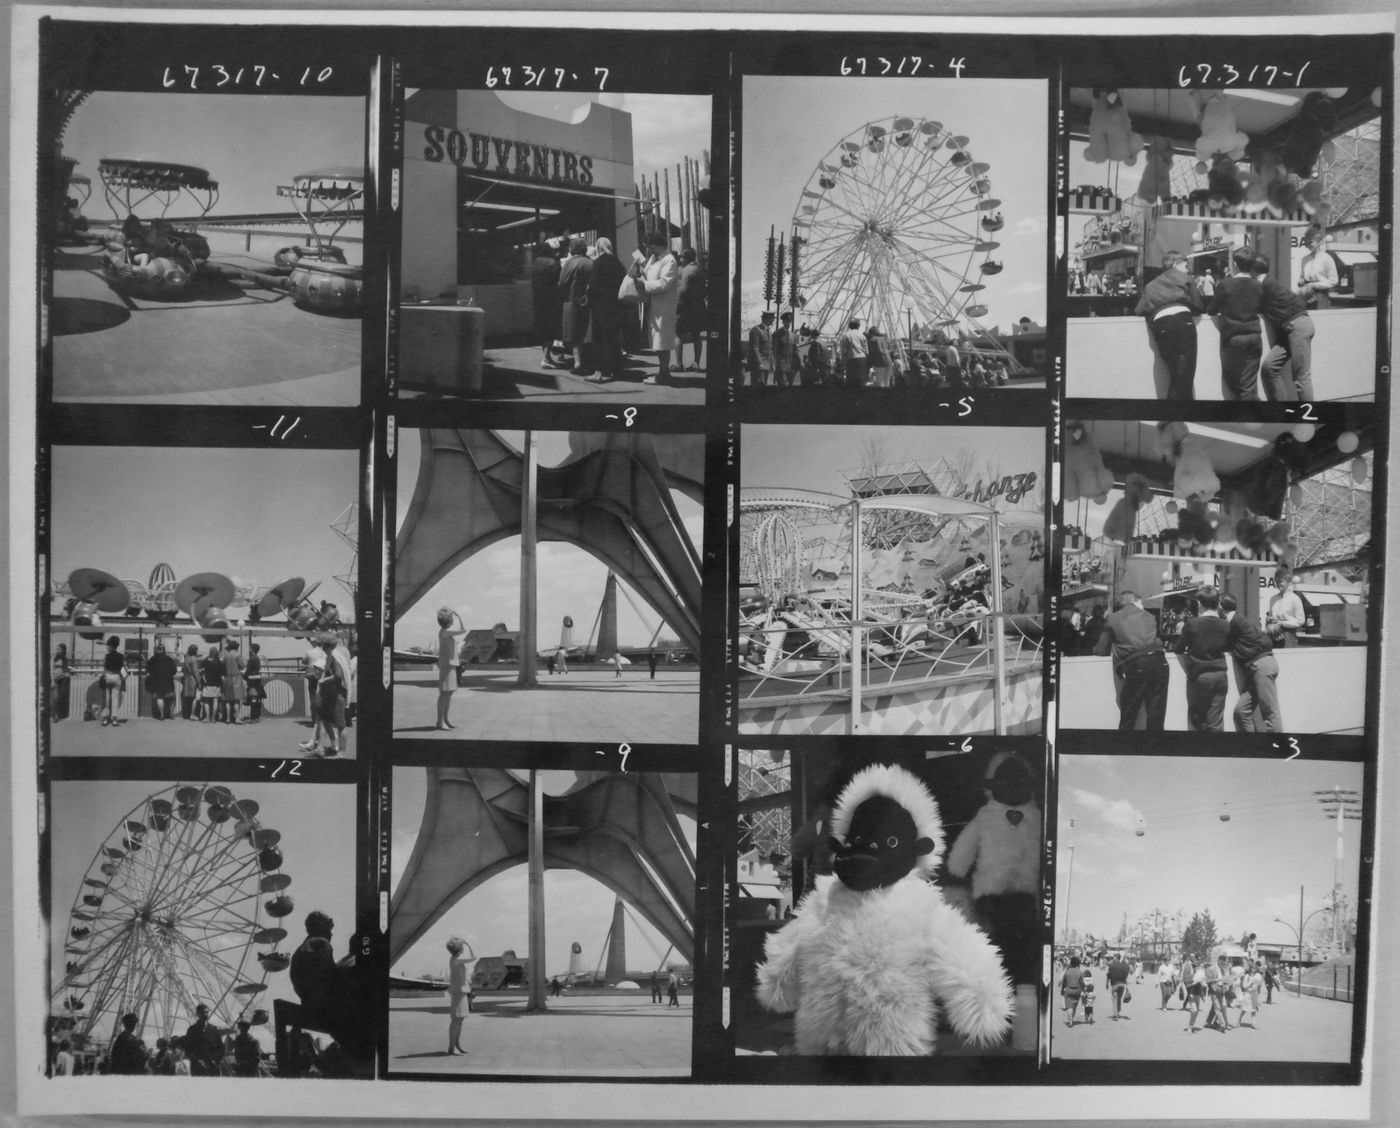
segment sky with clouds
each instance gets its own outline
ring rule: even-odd
[[[981,323],[1006,328],[1025,316],[1042,325],[1046,317],[1047,155],[1048,86],[1043,80],[909,78],[785,77],[747,75],[743,80],[742,182],[737,185],[741,200],[742,261],[738,273],[742,299],[753,314],[761,310],[766,241],[771,225],[788,232],[803,189],[821,161],[840,140],[866,124],[899,115],[934,119],[969,139],[974,160],[989,163],[993,195],[1001,200],[1006,226],[996,236],[1002,247],[996,254],[1006,267],[979,296],[990,310]]]
[[[1061,941],[1067,926],[1081,935],[1116,936],[1125,913],[1130,930],[1143,914],[1184,912],[1184,921],[1208,909],[1222,938],[1254,931],[1263,942],[1292,944],[1299,917],[1299,886],[1303,886],[1305,919],[1331,892],[1337,848],[1337,824],[1326,812],[1323,793],[1335,788],[1362,790],[1361,764],[1297,759],[1283,761],[1206,757],[1065,755],[1060,761],[1055,937]],[[1351,906],[1356,906],[1360,821],[1343,820],[1341,886]]]

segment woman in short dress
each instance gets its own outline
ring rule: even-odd
[[[449,968],[449,1055],[463,1055],[468,1052],[459,1044],[463,1023],[472,1008],[470,974],[474,956],[469,957],[470,947],[464,940],[454,937],[447,941],[446,947],[450,955]]]
[[[198,719],[196,708],[201,688],[200,665],[198,645],[192,644],[188,647],[183,659],[181,671],[182,717],[187,720]]]
[[[54,721],[65,719],[69,714],[69,698],[71,682],[70,662],[66,644],[58,644],[51,660],[51,681],[52,691],[51,716]]]

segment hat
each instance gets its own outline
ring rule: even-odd
[[[764,310],[761,316],[761,320],[766,321],[773,321],[776,315],[772,310]]]

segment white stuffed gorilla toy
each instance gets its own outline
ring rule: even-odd
[[[855,775],[836,801],[830,825],[834,873],[820,876],[790,922],[767,939],[764,963],[757,968],[757,1000],[770,1011],[795,1012],[796,1053],[808,1055],[923,1056],[935,1050],[941,1007],[952,1029],[973,1046],[986,1047],[1002,1042],[1010,1028],[1013,992],[996,949],[984,934],[946,901],[930,877],[942,857],[944,837],[937,803],[919,779],[899,766],[873,765]]]

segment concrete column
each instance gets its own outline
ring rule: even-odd
[[[528,875],[528,998],[527,1011],[541,1013],[547,1011],[545,929],[543,827],[543,793],[538,771],[532,769],[529,778],[529,812],[527,853]]]
[[[533,431],[526,431],[524,439],[524,477],[521,498],[521,577],[520,600],[520,646],[517,685],[521,687],[533,687],[537,685],[537,479],[538,464],[537,441]]]

